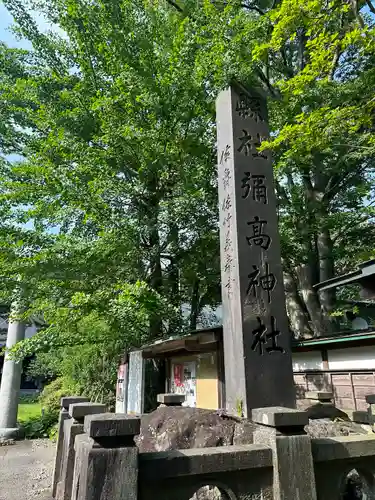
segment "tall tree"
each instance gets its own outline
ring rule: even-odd
[[[260,2],[154,2],[145,0],[99,1],[94,4],[81,0],[40,0],[32,4],[65,34],[40,34],[22,1],[5,0],[22,33],[33,42],[36,72],[20,79],[10,91],[14,101],[26,99],[32,106],[16,108],[33,132],[24,154],[26,161],[12,169],[7,198],[24,207],[23,216],[31,220],[39,234],[52,225],[60,229],[50,243],[18,262],[37,293],[68,305],[80,293],[80,304],[92,301],[98,307],[101,292],[109,303],[117,288],[141,278],[156,293],[174,305],[192,304],[190,323],[193,328],[204,305],[218,304],[218,236],[216,203],[214,101],[218,91],[234,78],[261,87],[269,95],[273,150],[275,159],[288,307],[294,333],[320,335],[332,330],[331,314],[335,299],[329,293],[319,297],[312,285],[347,267],[372,250],[374,239],[371,223],[373,138],[374,38],[372,18],[362,14],[360,3],[289,0],[274,3]],[[150,321],[150,336],[160,335],[165,326],[156,310]],[[350,249],[350,259],[342,254],[343,245]],[[178,318],[167,324],[178,329]]]

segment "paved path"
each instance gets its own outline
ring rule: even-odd
[[[50,496],[55,450],[55,444],[48,440],[31,440],[29,441],[20,441],[13,445],[7,446],[0,446],[0,500],[50,500]]]

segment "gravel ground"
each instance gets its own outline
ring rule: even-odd
[[[55,451],[55,444],[48,440],[30,440],[28,441],[18,441],[15,445],[0,446],[0,500],[51,500],[51,488]]]

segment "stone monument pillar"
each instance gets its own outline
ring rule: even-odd
[[[25,335],[25,324],[17,319],[9,318],[6,346],[6,351],[1,379],[0,394],[0,438],[5,438],[10,439],[19,437],[19,429],[17,426],[17,421],[18,405],[20,388],[22,369],[22,363],[9,358],[8,351],[12,347],[18,342],[24,339]],[[18,305],[12,305],[12,313],[16,314],[20,311]]]
[[[262,142],[269,137],[266,103],[264,98],[241,87],[233,85],[218,96],[216,107],[217,119],[221,266],[224,343],[225,383],[227,410],[251,418],[251,409],[272,406],[295,407],[295,399],[291,355],[291,339],[286,312],[275,196],[271,155],[269,151],[259,151]]]

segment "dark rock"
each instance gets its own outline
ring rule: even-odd
[[[367,489],[363,482],[361,477],[355,469],[351,470],[346,478],[344,490],[342,498],[344,500],[362,500],[363,498],[367,498],[367,496],[364,497],[364,493],[370,493],[365,490]]]
[[[306,432],[312,437],[315,438],[331,437],[346,436],[356,434],[367,434],[367,432],[362,426],[349,421],[331,421],[328,419],[317,419],[313,420],[310,420],[309,425],[305,427]]]
[[[297,401],[297,407],[307,412],[309,419],[322,419],[326,418],[331,419],[339,418],[344,420],[348,420],[347,414],[336,407],[331,403],[316,401],[309,399],[303,399]]]
[[[184,407],[160,407],[153,412],[142,416],[140,434],[135,440],[140,452],[165,451],[175,449],[186,449],[232,445],[236,439],[236,444],[247,444],[252,442],[253,425],[249,422],[226,414],[221,415],[217,411]]]
[[[208,485],[200,488],[193,496],[190,500],[226,500],[227,496],[220,491],[217,487]]]
[[[243,420],[243,421],[235,424],[235,427],[233,439],[233,445],[245,445],[253,443],[253,435],[256,424],[249,420]]]
[[[152,413],[142,415],[140,435],[136,436],[135,440],[140,452],[166,451],[176,449],[184,449],[251,444],[253,440],[253,434],[256,424],[248,420],[228,415],[224,412],[202,409],[183,407],[160,407]],[[328,419],[314,419],[309,421],[309,425],[305,426],[306,432],[312,437],[326,437],[345,436],[355,434],[368,434],[362,426],[349,421],[332,421]]]

